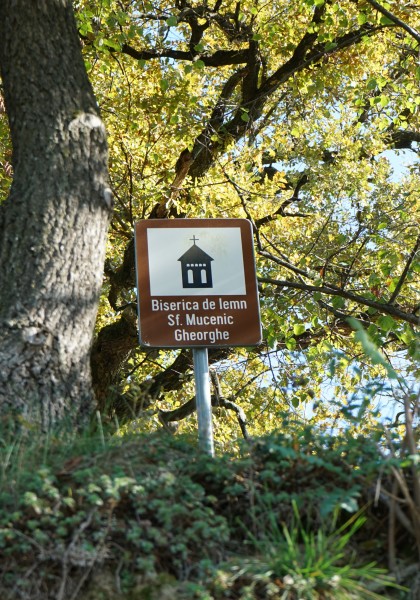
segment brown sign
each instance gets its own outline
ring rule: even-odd
[[[137,222],[135,232],[140,341],[143,346],[168,348],[191,347],[248,346],[260,344],[261,332],[251,225],[246,219],[157,219]]]

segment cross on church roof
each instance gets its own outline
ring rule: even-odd
[[[194,242],[194,244],[195,246],[195,242],[199,240],[199,238],[196,238],[194,234],[192,239],[189,240]]]

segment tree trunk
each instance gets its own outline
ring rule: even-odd
[[[14,177],[9,196],[0,207],[0,414],[18,415],[46,429],[65,418],[72,423],[81,423],[91,412],[94,400],[89,361],[92,336],[101,284],[107,226],[111,215],[112,196],[108,186],[106,134],[83,63],[71,2],[67,0],[0,0],[0,67],[13,147]]]

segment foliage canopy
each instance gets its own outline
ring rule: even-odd
[[[368,407],[374,394],[396,393],[386,386],[384,362],[393,363],[397,372],[412,378],[416,375],[418,296],[419,109],[419,15],[413,2],[303,0],[262,3],[257,0],[203,2],[78,0],[74,4],[86,67],[107,126],[110,151],[110,168],[115,204],[91,366],[100,407],[122,419],[140,414],[147,426],[184,417],[181,408],[193,394],[189,352],[142,352],[137,348],[132,227],[138,219],[158,217],[247,217],[254,227],[265,345],[254,350],[212,351],[211,357],[221,381],[215,387],[215,402],[224,418],[216,420],[220,443],[237,433],[237,423],[225,409],[245,410],[253,434],[276,425],[280,408],[300,412],[307,406],[321,418],[351,419]],[[13,176],[4,107],[0,99],[0,135],[1,153],[0,188],[4,195]],[[366,359],[347,319],[350,315],[360,321],[372,342],[382,349],[382,361]]]

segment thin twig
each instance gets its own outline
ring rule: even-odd
[[[410,255],[403,271],[393,293],[388,302],[388,304],[393,304],[399,294],[407,275],[410,268],[411,264],[416,256],[420,246],[420,234],[416,241],[416,243]]]
[[[404,399],[405,424],[406,430],[406,438],[409,451],[413,457],[417,454],[418,450],[413,428],[413,417],[410,405],[408,394],[405,394]],[[417,510],[420,511],[420,479],[415,465],[412,466],[413,482],[414,498]],[[418,404],[416,408],[418,411]]]

